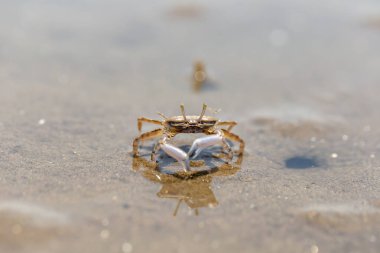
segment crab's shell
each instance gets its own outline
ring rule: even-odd
[[[186,116],[186,121],[183,116],[175,116],[165,120],[165,125],[169,130],[173,130],[179,133],[201,133],[206,131],[211,128],[213,128],[218,121],[218,119],[214,117],[210,116],[203,116],[201,120],[199,121],[198,122],[199,116],[196,116],[192,115],[190,116]]]

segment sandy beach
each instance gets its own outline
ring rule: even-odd
[[[0,3],[0,253],[121,252],[164,252],[168,253],[205,252],[290,252],[378,253],[380,248],[380,101],[380,4],[376,1],[264,1],[98,1],[21,1]],[[149,160],[154,141],[145,142],[140,148],[141,158],[132,158],[132,141],[139,135],[136,119],[142,116],[162,121],[157,111],[169,116],[180,115],[181,102],[189,115],[199,115],[204,102],[210,107],[205,113],[224,121],[239,122],[232,130],[246,142],[242,160],[229,165],[211,154],[219,148],[205,150],[192,165],[192,176],[186,175],[176,161],[163,155],[159,163],[160,171]],[[193,92],[193,68],[196,61],[203,62],[207,80],[199,92]],[[200,134],[181,134],[171,142],[185,151]],[[142,131],[154,130],[157,126],[145,124]]]

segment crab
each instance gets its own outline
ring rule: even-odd
[[[151,160],[157,163],[158,153],[160,149],[180,163],[181,163],[185,171],[190,171],[190,158],[194,159],[206,148],[217,145],[221,145],[227,154],[230,161],[233,159],[234,153],[227,140],[234,141],[240,143],[240,147],[237,153],[239,156],[243,154],[245,142],[237,135],[230,132],[233,127],[238,124],[234,121],[221,121],[215,117],[205,115],[207,105],[203,104],[202,113],[198,116],[189,116],[185,114],[184,104],[180,106],[182,115],[178,116],[174,116],[169,118],[161,113],[157,113],[165,119],[163,121],[151,119],[143,117],[138,118],[137,122],[137,126],[140,133],[144,122],[162,126],[160,128],[141,134],[133,140],[133,153],[135,157],[139,157],[139,143],[145,141],[155,138],[161,137],[155,144],[151,154]],[[208,136],[206,136],[195,139],[188,153],[185,152],[181,149],[167,142],[178,134],[189,134],[191,133],[202,133]],[[223,126],[228,128],[222,128]]]
[[[194,63],[193,80],[193,90],[197,92],[199,92],[205,83],[207,79],[207,75],[206,73],[204,64],[200,61],[198,61]]]

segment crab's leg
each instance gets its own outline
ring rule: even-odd
[[[158,120],[149,119],[144,117],[141,117],[137,119],[137,125],[139,133],[141,131],[143,122],[155,124],[160,125],[162,125],[162,122]]]
[[[134,139],[133,144],[133,153],[136,158],[138,155],[138,146],[140,141],[144,141],[146,140],[155,138],[160,136],[163,134],[163,130],[161,129],[155,129],[155,130],[141,134],[140,136]]]
[[[211,135],[204,137],[199,138],[194,141],[188,153],[189,157],[195,158],[199,155],[202,150],[208,147],[216,145],[222,145],[227,151],[229,155],[229,158],[232,159],[233,157],[233,153],[231,148],[224,137],[222,133],[223,132],[217,131],[216,134]]]
[[[162,149],[165,153],[181,163],[185,171],[190,171],[190,168],[189,157],[184,151],[179,148],[167,143],[166,141],[166,137],[165,137],[157,143],[154,148],[152,152],[152,160],[156,162],[157,162],[157,150]]]
[[[157,162],[158,151],[160,150],[161,146],[160,141],[157,141],[157,142],[154,147],[151,154],[151,160],[155,162]]]
[[[230,140],[232,141],[239,142],[240,144],[239,150],[237,154],[240,155],[242,155],[244,151],[245,144],[243,140],[237,135],[232,133],[227,130],[221,129],[225,138]]]
[[[227,131],[231,131],[232,128],[237,125],[237,122],[233,121],[221,121],[217,123],[217,126],[228,126]]]

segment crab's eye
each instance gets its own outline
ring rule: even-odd
[[[210,126],[215,125],[216,121],[200,121],[200,124],[205,125],[209,125]]]
[[[183,125],[183,123],[181,122],[169,122],[169,125],[173,127],[177,127]]]

